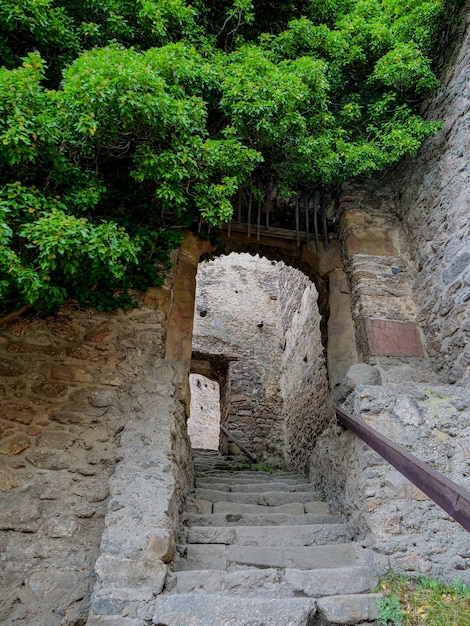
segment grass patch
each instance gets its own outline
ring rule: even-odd
[[[376,591],[383,594],[383,599],[378,601],[379,617],[376,623],[380,626],[470,626],[470,587],[458,579],[449,584],[425,576],[409,577],[393,573],[389,573],[377,586]]]

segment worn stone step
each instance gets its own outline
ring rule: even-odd
[[[283,525],[287,526],[298,525],[327,524],[347,523],[346,517],[340,515],[326,514],[315,514],[291,515],[284,513],[267,513],[264,508],[262,513],[258,514],[244,513],[235,513],[229,514],[224,513],[210,514],[185,514],[184,519],[185,523],[191,526],[226,526],[230,527],[243,526],[278,526]]]
[[[236,545],[210,544],[187,544],[186,549],[186,558],[179,560],[175,567],[178,571],[204,569],[226,569],[233,564],[263,568],[267,568],[322,569],[345,567],[359,564],[355,549],[352,543],[332,544],[324,546],[301,546],[263,547]]]
[[[226,527],[193,526],[187,531],[186,543],[202,544],[206,543],[232,545],[236,544],[250,546],[299,546],[322,545],[335,542],[342,543],[351,540],[351,531],[348,524],[340,523],[327,524],[278,526],[263,525],[265,526],[254,526]]]
[[[244,598],[222,594],[209,595],[203,594],[162,594],[155,599],[153,618],[153,624],[164,624],[168,626],[294,626],[306,626],[312,623],[316,612],[316,601],[309,598]]]
[[[261,569],[250,568],[225,571],[221,570],[207,570],[181,571],[175,572],[168,577],[166,587],[176,593],[216,593],[225,592],[246,597],[261,595],[276,597],[297,597],[301,594],[310,597],[336,596],[338,594],[362,594],[367,592],[377,584],[378,578],[370,567],[358,566],[351,567],[308,570],[289,569],[281,570],[269,568]]]
[[[318,599],[317,606],[318,615],[321,621],[319,623],[335,625],[347,625],[354,624],[359,625],[363,622],[373,622],[378,619],[379,614],[377,601],[382,598],[382,594],[358,594],[353,596],[345,595],[340,595]]]
[[[313,491],[312,483],[299,483],[290,481],[268,481],[254,482],[248,481],[244,483],[234,483],[204,482],[196,480],[195,485],[196,489],[211,489],[225,492],[244,493],[263,492],[267,490],[271,491],[286,492],[304,492]]]
[[[271,490],[271,485],[269,485],[269,490],[262,492],[227,492],[214,489],[204,489],[196,488],[194,497],[215,503],[219,501],[243,504],[253,504],[265,506],[277,506],[292,503],[304,503],[321,500],[322,493],[313,491],[297,492],[288,492]]]
[[[269,481],[282,482],[285,484],[310,484],[310,481],[305,476],[297,475],[282,475],[257,472],[218,472],[216,473],[196,475],[196,480],[206,482],[219,482],[227,484],[238,483],[260,482]]]
[[[305,513],[326,514],[330,511],[327,503],[321,501],[304,503],[300,502],[294,502],[273,506],[254,504],[246,504],[223,501],[213,503],[212,513],[217,514],[276,514],[283,513],[291,515],[304,515]]]

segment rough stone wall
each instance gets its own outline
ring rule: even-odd
[[[336,425],[332,425],[320,438],[311,459],[313,480],[327,491],[337,511],[348,514],[358,541],[375,550],[378,566],[385,570],[391,567],[399,571],[426,572],[451,580],[457,577],[470,584],[470,555],[467,532],[439,507],[364,443],[349,432]],[[466,489],[470,489],[470,390],[463,386],[410,383],[405,371],[401,382],[384,385],[359,384],[346,400],[345,408],[356,415],[361,415],[367,423]]]
[[[7,624],[33,624],[37,626],[121,625],[145,621],[152,611],[151,601],[161,588],[175,549],[175,535],[179,513],[192,480],[193,472],[186,421],[196,269],[205,244],[188,235],[181,250],[174,255],[174,265],[165,275],[165,285],[147,291],[138,309],[110,314],[64,306],[56,317],[45,319],[16,319],[0,329],[0,622]]]
[[[281,272],[281,314],[285,335],[284,339],[285,343],[281,366],[281,387],[284,404],[284,414],[286,433],[286,444],[285,457],[290,467],[298,471],[308,473],[308,460],[316,439],[325,428],[329,413],[328,384],[320,330],[316,288],[299,271],[285,266]]]
[[[2,379],[0,408],[1,420],[0,458],[0,521],[2,549],[2,598],[0,616],[1,623],[69,624],[82,623],[86,618],[94,578],[93,569],[98,552],[109,493],[109,479],[114,470],[121,432],[128,421],[119,397],[128,390],[138,371],[137,366],[151,354],[160,358],[164,339],[161,313],[144,309],[124,314],[110,315],[64,307],[57,317],[44,320],[16,320],[1,331],[0,342]],[[141,354],[137,360],[131,357],[137,353]]]
[[[187,422],[187,426],[192,448],[196,448],[218,450],[219,446],[220,428],[220,389],[218,383],[198,374],[191,374],[190,379],[191,398],[190,411],[190,417]]]
[[[307,277],[298,270],[284,264],[245,254],[233,254],[203,265],[199,271],[195,320],[194,343],[198,352],[209,354],[212,348],[219,357],[222,353],[238,360],[230,362],[229,428],[244,445],[261,459],[273,462],[282,462],[301,471],[305,470],[310,448],[319,432],[325,427],[328,389],[321,337],[316,288]]]
[[[406,233],[394,212],[393,190],[376,181],[372,180],[359,184],[350,184],[344,190],[340,203],[342,248],[345,267],[350,286],[353,318],[355,323],[358,350],[365,362],[371,357],[416,357],[421,358],[425,356],[421,329],[417,322],[417,313],[412,286],[416,273],[416,267],[410,254]]]
[[[283,460],[284,430],[282,418],[282,402],[279,385],[282,334],[279,325],[279,264],[248,254],[232,254],[200,265],[197,276],[197,294],[194,324],[194,344],[200,352],[211,354],[211,346],[216,345],[217,353],[222,349],[224,354],[238,360],[229,363],[230,377],[229,429],[248,449],[260,458]]]
[[[435,369],[450,383],[470,379],[470,343],[468,339],[470,331],[470,169],[469,165],[470,141],[470,2],[461,9],[462,20],[460,36],[455,37],[454,58],[442,77],[442,86],[427,104],[426,117],[443,121],[443,129],[435,136],[426,141],[416,156],[408,158],[397,172],[396,181],[399,213],[408,228],[413,257],[417,262],[418,273],[414,282],[414,291],[418,309],[418,319],[425,332],[428,351],[433,360]]]

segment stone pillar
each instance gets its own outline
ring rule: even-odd
[[[343,213],[340,226],[344,259],[350,285],[358,349],[365,362],[372,356],[383,357],[424,357],[425,353],[421,330],[417,322],[416,306],[413,298],[412,287],[416,269],[407,249],[406,240],[398,219],[392,214],[375,208],[364,207],[365,201],[359,192],[356,196],[347,196],[343,201],[347,206]]]

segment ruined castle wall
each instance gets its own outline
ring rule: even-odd
[[[69,307],[53,318],[14,321],[0,332],[2,382],[0,404],[1,426],[0,453],[0,540],[2,544],[2,597],[0,619],[1,623],[72,624],[86,616],[94,578],[93,567],[98,554],[109,494],[109,482],[118,457],[119,440],[129,418],[123,411],[120,396],[128,391],[135,376],[133,368],[146,361],[150,354],[161,357],[164,336],[161,315],[158,311],[142,310],[120,315],[111,315],[75,310]]]
[[[443,129],[435,136],[426,141],[416,156],[408,158],[398,172],[396,180],[399,212],[408,229],[413,257],[417,261],[418,272],[414,285],[414,292],[418,307],[418,319],[425,332],[428,353],[432,357],[435,368],[451,383],[470,378],[470,305],[470,169],[469,165],[470,145],[470,6],[468,1],[460,12],[463,19],[460,29],[461,37],[455,36],[456,49],[454,58],[442,77],[442,86],[427,104],[426,117],[443,121]]]
[[[199,271],[194,332],[194,345],[198,352],[210,354],[211,346],[215,354],[235,358],[229,365],[230,379],[229,428],[238,439],[261,460],[286,463],[297,470],[304,471],[315,438],[325,426],[328,388],[321,336],[316,287],[303,273],[283,263],[243,254],[232,254],[201,266]]]

